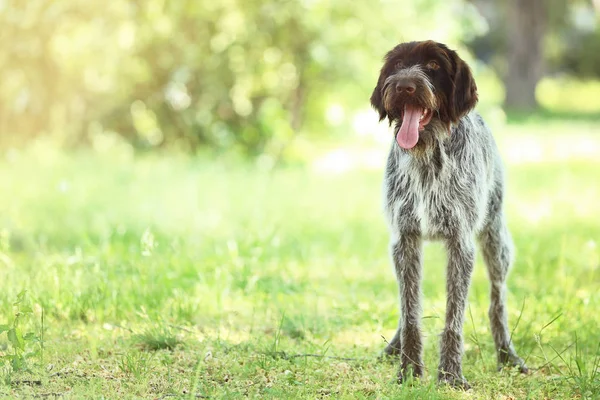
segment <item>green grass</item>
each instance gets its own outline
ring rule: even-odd
[[[66,155],[41,145],[22,152],[9,152],[0,163],[0,325],[14,322],[17,296],[25,288],[31,309],[20,317],[19,326],[23,333],[32,332],[23,345],[29,370],[15,371],[6,363],[1,372],[0,394],[5,397],[124,398],[271,398],[530,399],[599,398],[600,292],[600,225],[600,158],[568,159],[545,158],[539,162],[510,164],[507,212],[519,255],[509,280],[510,322],[516,347],[533,371],[527,377],[510,370],[496,372],[495,357],[487,319],[488,285],[484,266],[478,258],[467,315],[464,372],[474,389],[465,393],[435,386],[438,340],[444,316],[444,254],[439,243],[426,245],[424,292],[425,380],[402,386],[395,384],[396,366],[376,359],[397,324],[397,290],[387,253],[387,234],[380,208],[381,171],[355,170],[338,175],[297,167],[266,171],[250,163],[188,159],[174,155],[131,157],[127,149]],[[546,144],[545,127],[533,123],[499,132],[503,151],[509,152],[523,132]],[[0,356],[8,357],[15,351],[5,332],[0,337]],[[591,143],[600,142],[600,131],[588,126]]]

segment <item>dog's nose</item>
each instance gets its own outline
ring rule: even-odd
[[[402,93],[400,92],[405,92],[410,95],[411,94],[413,94],[416,90],[416,85],[412,82],[411,81],[406,79],[403,79],[397,82],[395,87],[397,92]]]

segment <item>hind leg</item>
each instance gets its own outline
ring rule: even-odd
[[[511,334],[508,326],[506,306],[506,278],[512,262],[513,252],[513,245],[511,237],[501,213],[497,213],[480,235],[479,240],[491,283],[491,302],[489,310],[491,329],[497,353],[499,369],[505,365],[518,366],[522,373],[527,373],[528,369],[523,361],[517,354],[511,341]]]
[[[383,356],[398,357],[401,353],[401,343],[402,329],[402,325],[401,320],[398,325],[398,328],[394,336],[385,348],[383,352]]]

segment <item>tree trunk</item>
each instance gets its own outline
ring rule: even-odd
[[[527,111],[533,110],[538,106],[535,96],[535,89],[544,72],[543,51],[543,41],[548,21],[548,14],[545,0],[508,0],[507,38],[508,42],[508,70],[505,79],[506,96],[505,101],[505,107],[512,110]]]

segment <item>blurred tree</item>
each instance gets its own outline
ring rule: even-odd
[[[528,111],[537,107],[535,93],[537,84],[541,78],[549,74],[572,73],[579,77],[591,77],[600,78],[600,53],[596,50],[600,45],[600,32],[596,27],[598,20],[598,11],[594,12],[594,5],[598,8],[598,0],[558,0],[470,0],[489,23],[489,28],[486,34],[472,38],[469,43],[476,56],[493,67],[504,80],[506,93],[505,100],[506,108]]]
[[[506,91],[505,108],[525,111],[537,108],[537,102],[535,96],[535,89],[544,72],[543,42],[548,24],[547,0],[507,0],[508,9],[507,28],[507,56],[508,66],[504,81]]]

